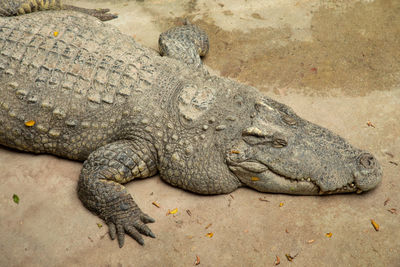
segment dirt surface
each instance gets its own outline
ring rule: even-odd
[[[0,148],[0,266],[193,266],[198,255],[201,266],[273,266],[278,256],[281,266],[399,266],[400,258],[400,71],[400,1],[378,0],[347,1],[331,0],[205,1],[159,1],[88,1],[68,1],[83,7],[107,7],[119,15],[119,19],[109,22],[144,45],[157,49],[158,35],[169,27],[181,23],[184,16],[204,28],[209,33],[211,44],[210,53],[204,60],[212,72],[227,76],[257,87],[269,96],[290,106],[302,117],[328,128],[348,139],[351,143],[374,154],[382,164],[384,173],[382,184],[376,190],[360,195],[339,195],[323,197],[304,197],[275,194],[262,194],[244,187],[229,195],[209,196],[198,196],[167,185],[158,177],[132,182],[127,186],[140,207],[157,220],[151,227],[157,239],[145,238],[146,245],[142,247],[128,237],[123,249],[119,249],[116,241],[110,241],[105,224],[84,208],[77,197],[76,189],[81,163],[69,161],[46,155],[31,155]],[[13,203],[13,194],[19,195],[20,204]],[[379,231],[374,230],[371,219],[380,225]],[[178,213],[166,216],[167,211],[176,208]],[[153,201],[158,202],[161,208],[151,205]],[[290,263],[286,254],[293,258]]]

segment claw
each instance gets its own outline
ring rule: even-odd
[[[151,238],[155,238],[156,237],[154,233],[150,230],[150,233],[149,231],[148,236],[153,237]]]
[[[136,226],[135,226],[138,231],[142,234],[147,235],[145,236],[150,236],[154,238],[155,236],[147,225],[140,223]]]
[[[125,231],[124,230],[122,225],[118,225],[117,227],[117,231],[118,239],[119,247],[122,248],[124,244]]]
[[[129,227],[125,227],[127,228],[125,229],[127,234],[128,234],[134,239],[141,245],[143,246],[144,244],[144,240],[141,235],[134,227],[130,226]]]
[[[141,221],[144,223],[154,223],[155,221],[153,218],[148,215],[144,213],[143,212],[140,216]]]
[[[115,240],[116,236],[116,228],[114,224],[113,223],[109,223],[108,225],[109,229],[109,234],[111,239],[114,240]]]

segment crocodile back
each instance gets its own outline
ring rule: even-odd
[[[89,16],[73,12],[50,11],[34,13],[18,17],[0,17],[0,144],[31,152],[42,153],[50,153],[74,159],[85,159],[89,153],[98,147],[116,138],[119,122],[127,109],[134,109],[130,102],[133,97],[139,103],[142,90],[151,90],[155,70],[151,59],[158,56],[155,52],[139,45],[130,37],[121,33],[116,29]]]

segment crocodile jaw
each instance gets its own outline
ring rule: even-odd
[[[353,182],[349,183],[341,187],[334,190],[324,190],[310,177],[295,179],[284,176],[273,171],[261,163],[253,161],[247,161],[236,163],[228,160],[229,169],[240,179],[242,183],[261,192],[279,193],[299,195],[320,195],[344,193],[350,193],[354,192],[359,193],[364,192]]]

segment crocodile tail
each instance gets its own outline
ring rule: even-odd
[[[0,0],[0,16],[16,16],[30,13],[43,10],[58,10],[62,8],[62,0]]]

